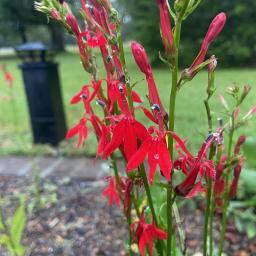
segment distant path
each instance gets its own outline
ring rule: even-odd
[[[32,175],[33,171],[39,171],[43,177],[52,176],[64,176],[82,178],[90,180],[93,180],[101,178],[109,174],[109,165],[107,161],[100,160],[96,160],[93,158],[77,158],[55,157],[21,157],[7,156],[5,157],[0,157],[0,176],[27,176]]]

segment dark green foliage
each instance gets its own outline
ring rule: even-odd
[[[228,20],[226,26],[216,41],[210,46],[209,54],[215,54],[218,59],[221,66],[250,66],[255,64],[256,54],[256,17],[255,13],[256,7],[256,0],[250,0],[242,1],[240,0],[203,0],[197,11],[189,16],[184,23],[182,30],[182,36],[183,40],[181,43],[182,50],[181,57],[181,64],[185,67],[190,65],[197,54],[202,40],[210,23],[216,14],[222,11],[227,12]],[[159,26],[158,9],[154,0],[121,0],[127,7],[128,13],[131,17],[128,30],[130,39],[135,39],[141,42],[150,53],[151,58],[154,62],[157,59],[159,50],[162,46],[159,31]],[[170,5],[173,6],[173,1],[170,1]]]
[[[155,1],[142,0],[120,0],[124,3],[125,7],[124,9],[128,11],[124,15],[128,15],[132,18],[127,27],[127,31],[129,39],[135,39],[139,42],[143,44],[147,51],[150,57],[152,63],[158,62],[158,53],[160,49],[164,49],[162,47],[161,38],[159,32],[159,13],[158,8]]]

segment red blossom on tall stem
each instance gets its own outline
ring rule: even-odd
[[[112,203],[116,203],[117,206],[120,207],[120,200],[117,188],[118,184],[117,185],[116,178],[114,177],[110,177],[109,179],[109,183],[108,187],[103,190],[102,194],[103,196],[108,198],[108,205],[110,206],[114,204]]]
[[[187,162],[182,166],[187,170],[183,170],[184,173],[187,173],[185,178],[183,182],[176,186],[175,190],[178,195],[186,196],[188,198],[195,196],[199,192],[204,192],[205,190],[202,185],[204,175],[206,175],[211,179],[215,180],[216,176],[216,172],[212,160],[205,160],[207,151],[215,139],[214,135],[209,136],[203,144],[198,153],[196,157],[191,157],[192,155],[188,150],[183,142],[175,133],[171,132],[174,138],[181,148],[187,155],[190,161],[187,161],[187,158],[182,158],[181,161],[184,160]],[[199,180],[197,180],[199,174]]]
[[[139,220],[133,223],[132,222],[131,229],[134,233],[135,239],[139,240],[138,241],[140,253],[141,256],[144,256],[147,247],[149,251],[149,255],[152,256],[154,255],[153,251],[154,241],[158,239],[161,240],[166,240],[167,238],[167,233],[163,230],[159,229],[153,222],[153,224],[149,224],[145,222],[144,213],[142,213]]]
[[[140,44],[136,42],[132,42],[131,47],[132,53],[137,64],[141,71],[141,72],[145,74],[148,86],[149,97],[149,101],[151,105],[156,107],[157,108],[153,108],[153,111],[155,116],[162,131],[163,133],[163,124],[164,120],[167,115],[162,105],[158,92],[153,75],[152,69],[149,63],[147,55],[145,50]]]
[[[122,118],[122,119],[114,128],[112,138],[110,142],[106,147],[104,151],[104,158],[108,158],[110,154],[114,151],[119,147],[122,146],[126,159],[129,160],[133,154],[137,151],[138,145],[138,140],[143,141],[148,136],[146,128],[131,115],[127,115]]]
[[[160,12],[160,22],[161,34],[162,38],[166,53],[166,54],[169,58],[172,54],[173,50],[173,40],[171,24],[170,20],[170,16],[168,6],[168,0],[157,0]]]
[[[170,181],[171,177],[172,163],[168,149],[166,144],[165,137],[158,134],[157,136],[149,136],[142,144],[136,153],[132,156],[128,162],[127,167],[127,171],[131,171],[137,168],[142,164],[146,157],[147,155],[148,157],[149,171],[149,180],[150,184],[152,184],[155,174],[157,165],[159,165],[161,171],[163,175],[166,179],[168,181]]]
[[[86,125],[87,120],[84,118],[81,119],[80,119],[79,123],[74,126],[75,127],[70,128],[66,135],[66,139],[70,139],[75,136],[78,135],[78,141],[76,147],[80,147],[83,142],[84,144],[86,140],[88,135],[88,130],[86,126]]]
[[[223,13],[220,13],[214,18],[209,27],[205,37],[201,45],[201,48],[198,55],[192,64],[186,71],[187,74],[191,76],[193,76],[197,73],[193,71],[196,68],[205,60],[205,57],[207,53],[208,49],[210,45],[220,33],[224,27],[227,19],[226,14],[222,12]]]

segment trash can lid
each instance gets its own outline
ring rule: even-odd
[[[36,42],[29,42],[19,45],[16,47],[15,46],[15,50],[19,52],[20,51],[45,51],[49,49],[49,47],[43,43],[39,41],[34,41]]]

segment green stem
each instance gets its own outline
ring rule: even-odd
[[[231,170],[231,166],[229,166],[226,174],[224,184],[225,182],[224,200],[223,213],[222,218],[221,233],[221,237],[219,251],[219,256],[221,256],[223,252],[224,242],[226,230],[227,222],[227,212],[229,204],[229,178]],[[227,163],[229,164],[231,157],[232,144],[234,132],[234,117],[232,113],[231,122],[231,127],[229,133],[228,151],[227,158]]]
[[[212,180],[209,178],[207,182],[207,204],[206,208],[204,224],[203,241],[203,255],[206,256],[207,256],[207,245],[208,231],[208,227],[210,212],[212,188]]]
[[[156,214],[154,207],[153,200],[151,194],[149,185],[148,181],[144,164],[142,164],[138,169],[141,176],[143,180],[143,182],[147,197],[149,206],[152,216],[154,222],[156,226],[158,226],[158,222]],[[164,244],[161,240],[157,240],[156,243],[156,247],[158,251],[159,255],[160,256],[164,255],[163,254],[163,250]]]
[[[175,107],[177,91],[178,71],[178,53],[180,37],[181,27],[181,22],[177,22],[175,29],[174,35],[175,41],[175,48],[176,50],[174,58],[174,64],[172,72],[172,85],[170,97],[169,108],[169,131],[174,131],[175,119]],[[172,225],[172,202],[171,198],[173,198],[173,193],[175,193],[173,190],[172,186],[172,182],[169,182],[169,184],[167,190],[167,231],[168,235],[167,240],[167,256],[170,256],[172,253],[172,232],[173,234]],[[170,135],[168,138],[168,144],[169,150],[171,157],[172,160],[173,158],[173,143],[174,145],[173,137]]]
[[[214,218],[212,217],[214,217],[215,205],[213,193],[212,192],[211,201],[210,217],[209,223],[210,221],[209,230],[209,239],[210,245],[209,252],[209,256],[212,256],[213,254],[213,222]]]
[[[139,167],[139,171],[141,176],[143,180],[143,182],[147,197],[149,206],[152,214],[153,220],[158,227],[157,215],[156,217],[156,215],[153,203],[153,200],[151,194],[149,185],[145,169],[145,166],[143,164]]]
[[[117,37],[118,42],[119,54],[120,60],[122,64],[123,69],[125,77],[126,84],[127,90],[127,95],[129,106],[132,110],[133,106],[132,93],[132,90],[130,82],[130,77],[128,71],[126,62],[124,49],[123,42],[121,34],[121,29],[120,20],[119,23],[117,27],[118,29],[118,39]]]

